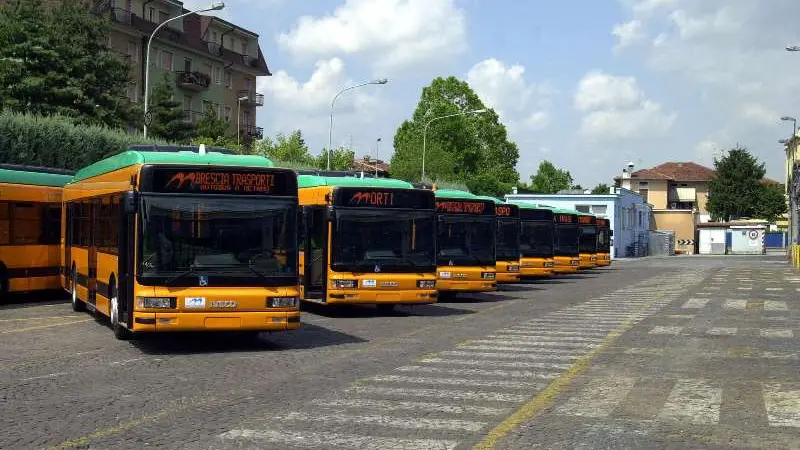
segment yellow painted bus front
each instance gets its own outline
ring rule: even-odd
[[[524,277],[539,278],[546,278],[553,275],[555,267],[555,259],[551,257],[550,258],[538,257],[521,257],[520,262],[520,276]]]
[[[578,215],[572,211],[553,208],[554,240],[554,273],[561,274],[571,274],[576,273],[580,269],[581,261],[579,250],[579,236]]]
[[[598,250],[596,264],[602,267],[606,267],[611,265],[611,256],[610,239],[613,234],[612,230],[610,228],[610,220],[606,218],[597,218],[597,227],[598,231],[597,236],[597,246]]]
[[[598,235],[597,218],[590,214],[582,213],[577,216],[579,227],[579,243],[580,261],[579,268],[582,270],[591,269],[597,267],[598,239]]]
[[[520,260],[512,261],[503,261],[497,260],[495,267],[496,272],[495,279],[497,284],[510,284],[519,282],[521,274],[520,269]]]
[[[303,299],[310,302],[330,305],[369,304],[389,309],[396,305],[432,304],[437,301],[435,254],[435,215],[433,193],[426,190],[415,189],[409,183],[388,179],[364,179],[300,175],[299,199],[303,209],[301,267]]]
[[[172,152],[168,153],[128,151],[83,169],[64,189],[64,243],[61,255],[65,289],[70,292],[74,311],[86,309],[109,317],[115,336],[122,339],[139,332],[188,331],[280,331],[296,329],[300,322],[297,264],[297,196],[296,175],[288,169],[274,169],[266,158],[210,153]]]
[[[520,229],[520,273],[522,277],[537,278],[545,278],[553,275],[556,263],[553,256],[554,250],[554,227],[553,210],[525,203],[519,205]]]
[[[437,290],[444,292],[484,292],[496,290],[497,283],[495,266],[444,266],[437,269],[438,280],[437,281]]]
[[[519,210],[518,205],[503,203],[491,197],[481,197],[495,202],[496,229],[495,240],[496,252],[496,262],[495,266],[496,272],[495,279],[498,284],[508,284],[520,282],[520,233]]]
[[[597,261],[597,253],[580,253],[579,260],[579,270],[585,270],[595,268],[597,265],[596,261]]]
[[[580,266],[580,256],[560,256],[558,255],[554,257],[555,266],[554,264],[553,272],[557,274],[569,274],[578,273]]]

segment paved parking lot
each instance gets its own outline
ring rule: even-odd
[[[319,448],[395,449],[542,448],[618,449],[703,448],[800,449],[800,364],[797,349],[800,277],[776,256],[744,258],[681,257],[619,262],[610,269],[507,288],[498,293],[471,296],[436,305],[407,308],[385,316],[368,307],[332,311],[317,307],[303,313],[303,328],[298,333],[265,335],[256,343],[232,334],[155,335],[129,342],[115,341],[107,326],[84,314],[73,314],[64,300],[32,298],[0,308],[0,448],[141,448],[145,446],[199,449],[251,448],[284,449]]]

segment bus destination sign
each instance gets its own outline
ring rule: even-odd
[[[554,222],[559,223],[575,223],[575,216],[571,214],[554,214],[553,217]]]
[[[610,223],[608,219],[604,218],[597,218],[596,221],[598,227],[604,228],[608,228],[610,225]]]
[[[498,217],[503,217],[518,218],[518,207],[514,205],[505,204],[501,205],[496,203],[495,208],[495,215]]]
[[[438,200],[436,203],[437,212],[445,214],[485,215],[494,215],[495,209],[492,207],[492,203],[485,201],[455,200]]]
[[[269,169],[263,170],[231,168],[213,168],[207,167],[197,168],[146,167],[142,171],[142,190],[164,193],[232,194],[239,195],[296,195],[296,176],[290,171],[279,169]]]
[[[363,187],[365,188],[345,187],[337,187],[333,192],[332,204],[336,206],[351,207],[392,208],[399,209],[434,209],[434,197],[432,192],[423,190],[403,189],[379,188]]]
[[[521,208],[519,214],[521,220],[528,221],[552,221],[553,212],[551,210],[543,209],[533,209]]]
[[[594,216],[590,216],[580,215],[582,216],[578,216],[578,222],[581,224],[587,225],[591,225],[595,224],[595,218]]]

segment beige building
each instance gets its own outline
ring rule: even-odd
[[[708,183],[715,175],[714,170],[691,162],[668,162],[649,169],[642,169],[634,171],[632,167],[625,171],[622,176],[616,179],[620,186],[639,193],[647,203],[653,204],[653,216],[654,230],[675,231],[676,251],[694,253],[696,241],[696,223],[709,222],[710,218],[706,208],[708,197]]]
[[[194,14],[175,20],[162,28],[153,40],[150,57],[150,90],[167,73],[176,90],[175,99],[182,104],[186,121],[197,122],[209,111],[229,122],[231,135],[240,135],[242,142],[263,138],[263,130],[256,125],[257,108],[263,105],[264,96],[256,91],[257,77],[271,75],[259,45],[257,34],[216,17]],[[127,97],[134,102],[144,101],[145,55],[148,38],[160,23],[187,12],[182,2],[175,0],[106,0],[101,11],[111,19],[109,45],[112,50],[130,63],[131,71]]]

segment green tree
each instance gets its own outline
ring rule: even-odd
[[[114,127],[137,124],[141,111],[128,101],[125,94],[129,81],[129,67],[106,48],[108,23],[104,17],[97,15],[80,0],[62,0],[52,7],[44,7],[41,0],[10,0],[7,6],[0,8],[0,107],[14,111],[48,116],[57,114],[75,118],[81,123]]]
[[[174,99],[174,89],[169,72],[165,73],[160,81],[154,86],[151,94],[149,107],[152,114],[152,122],[149,128],[150,133],[165,140],[178,143],[189,143],[195,135],[196,130],[194,124],[189,121],[185,116],[181,103]]]
[[[610,186],[604,183],[600,183],[593,188],[591,192],[592,194],[599,195],[609,194],[610,190]]]
[[[425,137],[426,144],[425,167],[427,181],[450,181],[467,183],[474,178],[485,179],[487,175],[493,176],[509,188],[520,179],[515,167],[520,155],[516,144],[508,140],[507,132],[498,115],[491,109],[482,114],[458,115],[446,118],[440,117],[487,108],[466,82],[451,76],[446,78],[435,78],[429,86],[423,88],[420,99],[411,119],[402,122],[394,137],[394,154],[391,161],[393,177],[417,182],[421,177],[424,126],[429,123]],[[476,180],[471,183],[477,186],[486,186],[484,181]],[[435,118],[442,118],[431,122]]]
[[[715,178],[709,182],[709,194],[707,208],[712,217],[716,220],[727,221],[738,218],[747,217],[756,217],[758,210],[758,204],[765,192],[764,188],[761,182],[765,173],[765,166],[744,147],[737,146],[729,151],[726,155],[719,159],[715,158],[714,163],[716,174]]]
[[[531,176],[531,184],[528,188],[535,193],[548,194],[554,194],[561,190],[570,189],[573,183],[573,179],[569,171],[555,167],[551,162],[545,160],[541,162],[536,173]]]
[[[203,117],[195,125],[195,138],[200,139],[205,138],[214,141],[220,140],[229,137],[229,133],[230,123],[223,119],[218,118],[215,109],[209,106],[206,106]]]
[[[331,153],[331,170],[351,170],[354,166],[355,152],[346,147],[340,146]],[[319,156],[315,158],[317,168],[324,169],[327,167],[327,157],[326,155],[327,149],[323,148],[323,149]]]
[[[783,186],[779,184],[761,184],[758,200],[755,206],[755,217],[766,220],[770,222],[775,222],[780,216],[788,211],[787,204],[787,200],[785,195]]]

